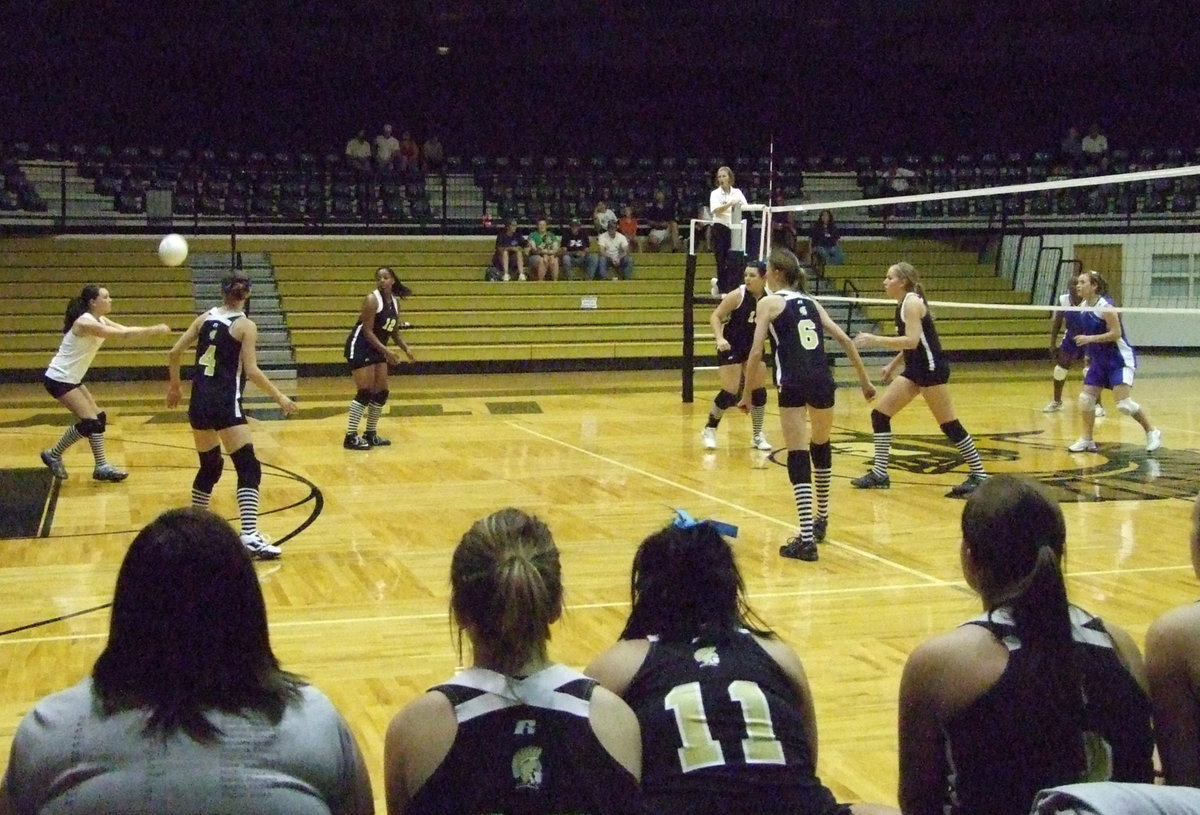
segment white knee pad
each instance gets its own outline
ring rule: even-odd
[[[1053,370],[1053,379],[1060,382],[1065,381],[1068,375],[1068,369],[1063,367],[1060,365],[1056,365]]]
[[[1082,412],[1093,412],[1098,399],[1092,394],[1085,392],[1081,392],[1078,398],[1079,405]]]
[[[1130,398],[1128,397],[1117,402],[1117,409],[1123,414],[1131,416],[1138,412],[1140,409],[1140,405]]]

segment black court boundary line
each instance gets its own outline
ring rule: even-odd
[[[273,509],[262,515],[269,515],[304,504],[311,499],[314,503],[314,507],[305,520],[293,530],[277,540],[276,544],[281,544],[296,536],[313,524],[323,511],[324,501],[322,492],[316,484],[304,477],[273,464],[267,464],[263,466],[285,474],[295,480],[307,485],[310,489],[309,495],[291,504]],[[101,605],[53,617],[35,621],[0,632],[0,637],[38,628],[110,608],[113,603],[109,602]],[[55,479],[54,498],[57,499],[57,487],[62,483]],[[46,533],[50,529],[47,524]]]

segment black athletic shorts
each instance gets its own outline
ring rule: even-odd
[[[800,385],[788,385],[780,386],[778,392],[778,407],[783,408],[811,407],[817,409],[828,409],[834,406],[836,383],[831,376],[812,379]]]
[[[46,375],[43,375],[43,383],[46,390],[53,398],[58,399],[63,395],[75,389],[80,387],[82,383],[66,383],[53,379]]]

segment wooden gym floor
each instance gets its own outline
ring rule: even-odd
[[[295,389],[302,412],[286,422],[265,411],[252,429],[264,472],[261,528],[285,548],[282,560],[258,565],[278,656],[329,694],[345,714],[364,750],[382,812],[382,737],[389,718],[413,696],[451,674],[458,662],[447,606],[450,552],[473,520],[505,504],[527,508],[547,520],[563,553],[568,611],[553,633],[552,657],[579,667],[616,638],[627,610],[629,564],[637,542],[670,519],[674,507],[739,526],[735,545],[752,604],[801,655],[815,692],[820,732],[820,771],[839,798],[896,803],[896,693],[903,661],[914,645],[976,613],[978,602],[961,581],[958,556],[960,502],[943,495],[965,472],[923,404],[914,403],[896,418],[891,491],[855,491],[847,482],[864,471],[871,449],[869,409],[856,389],[843,384],[837,407],[831,525],[817,564],[783,560],[776,548],[795,532],[796,519],[782,457],[752,451],[748,418],[732,410],[720,425],[720,450],[703,451],[698,437],[716,387],[715,373],[697,374],[697,402],[681,404],[678,371],[392,378],[390,409],[379,429],[394,445],[364,453],[341,450],[351,379],[300,380]],[[121,485],[91,481],[88,445],[78,444],[65,457],[71,477],[57,488],[43,476],[37,452],[52,445],[68,422],[68,414],[37,385],[0,385],[0,502],[6,526],[32,516],[33,530],[0,541],[0,752],[5,757],[19,719],[38,698],[84,677],[103,644],[115,573],[132,535],[163,509],[187,504],[196,461],[184,413],[164,409],[162,383],[97,383],[91,389],[109,415],[108,457],[132,473]],[[990,471],[1030,474],[1060,495],[1067,518],[1069,589],[1075,602],[1129,629],[1139,643],[1153,617],[1198,595],[1187,552],[1188,517],[1200,473],[1200,413],[1193,404],[1200,382],[1192,358],[1145,356],[1134,393],[1163,433],[1164,447],[1149,457],[1137,424],[1111,411],[1097,426],[1098,454],[1072,455],[1064,449],[1077,435],[1078,372],[1070,376],[1064,413],[1042,414],[1050,389],[1048,364],[958,364],[951,385],[959,416],[974,437]],[[212,507],[231,519],[237,517],[229,468]],[[767,438],[781,443],[773,393],[767,415]]]

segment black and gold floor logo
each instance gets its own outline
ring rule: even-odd
[[[1060,502],[1142,500],[1195,497],[1200,478],[1200,452],[1162,447],[1150,455],[1141,445],[1098,439],[1098,453],[1071,454],[1060,439],[1047,437],[1041,430],[972,435],[989,473],[1010,473],[1027,476],[1045,485]],[[967,469],[957,448],[943,435],[897,435],[893,436],[889,469],[894,479],[899,474],[925,475],[966,474]],[[859,457],[868,469],[874,451],[872,434],[835,429],[831,438],[836,463]],[[777,463],[786,465],[786,450],[777,450],[771,457]]]

